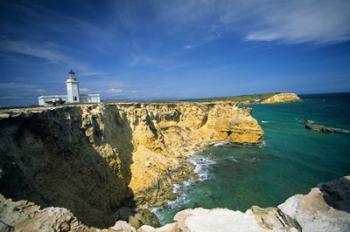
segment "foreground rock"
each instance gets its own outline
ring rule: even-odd
[[[261,103],[266,104],[280,103],[293,102],[301,100],[299,96],[297,94],[293,93],[279,93],[261,101]]]
[[[304,123],[305,128],[307,129],[316,131],[326,133],[337,133],[350,134],[350,131],[348,130],[343,129],[339,128],[329,127],[322,125],[316,124],[312,121],[310,120],[306,120]]]
[[[40,207],[31,202],[26,201],[24,200],[15,202],[10,199],[5,199],[0,193],[0,231],[6,232],[15,231],[41,231],[45,232],[54,231],[70,231],[74,230],[83,231],[88,231],[86,226],[82,224],[75,218],[71,212],[66,209],[62,208],[56,208],[52,207],[46,208],[41,210]]]
[[[319,185],[317,188],[313,188],[307,195],[298,194],[291,197],[282,204],[277,207],[265,208],[253,207],[244,213],[225,209],[213,209],[209,210],[200,208],[183,210],[175,215],[175,223],[169,224],[161,228],[156,229],[148,226],[141,227],[138,232],[173,232],[177,231],[188,232],[209,232],[216,231],[239,232],[289,231],[320,232],[343,232],[350,231],[350,175],[346,177]]]
[[[223,141],[245,144],[256,144],[262,141],[263,131],[257,122],[251,115],[251,109],[241,108],[234,102],[214,102],[210,103],[129,103],[89,104],[44,108],[0,110],[0,191],[4,196],[16,200],[27,199],[43,207],[55,206],[69,209],[87,226],[106,227],[113,225],[116,220],[125,218],[139,225],[149,220],[154,221],[143,209],[149,205],[161,205],[167,198],[174,197],[172,190],[173,183],[191,177],[192,166],[186,160],[192,152],[212,143]],[[130,215],[120,214],[119,208],[129,208]]]
[[[32,232],[36,231],[41,232],[66,232],[70,231],[79,232],[136,232],[136,230],[125,221],[118,221],[111,227],[107,229],[100,229],[92,227],[89,227],[83,224],[68,210],[64,208],[52,207],[41,209],[40,206],[36,205],[32,202],[29,202],[25,200],[15,201],[5,198],[0,193],[0,232]]]
[[[174,222],[159,228],[155,228],[144,224],[137,232],[213,232],[217,231],[234,232],[266,232],[270,231],[297,232],[343,232],[350,231],[350,175],[342,178],[322,184],[315,188],[305,195],[298,194],[291,197],[282,204],[277,207],[261,208],[254,206],[244,213],[239,211],[218,208],[209,210],[200,208],[183,210],[175,215]],[[117,221],[113,226],[106,229],[99,229],[86,226],[77,220],[69,210],[62,208],[49,207],[43,209],[31,202],[25,201],[14,201],[7,199],[0,195],[0,231],[59,231],[104,232],[136,232],[135,228],[124,221]]]

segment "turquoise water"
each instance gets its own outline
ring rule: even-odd
[[[180,195],[176,201],[169,202],[169,206],[154,210],[163,224],[172,221],[173,216],[181,209],[199,207],[210,208],[221,207],[244,211],[254,205],[258,205],[262,207],[276,206],[284,201],[290,196],[297,193],[306,193],[314,186],[321,182],[345,175],[350,174],[350,135],[336,134],[324,134],[312,131],[306,130],[299,121],[309,119],[321,124],[350,130],[350,94],[334,94],[330,95],[318,95],[302,96],[303,101],[296,103],[265,105],[252,105],[254,117],[259,121],[265,132],[264,144],[260,146],[220,146],[212,147],[193,156],[191,161],[197,164],[196,170],[202,177],[197,181],[189,181],[175,187],[175,191]]]

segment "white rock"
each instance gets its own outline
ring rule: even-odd
[[[117,221],[114,226],[109,228],[109,229],[114,230],[118,232],[136,232],[135,228],[134,228],[131,226],[125,221]]]
[[[218,209],[220,208],[210,210],[201,208],[196,208],[182,211],[175,215],[175,219],[177,222],[177,226],[181,231],[188,232],[217,232],[221,231],[230,232],[258,232],[269,231],[260,227],[255,219],[254,215],[248,212],[247,213],[243,213],[239,211],[234,211],[226,209]]]

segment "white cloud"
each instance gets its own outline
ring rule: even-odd
[[[210,33],[207,35],[195,41],[190,44],[186,44],[184,47],[184,49],[190,49],[204,45],[221,37],[222,33],[220,32],[212,31],[212,33]]]
[[[90,89],[82,87],[79,88],[80,92],[84,92],[85,93],[90,91]]]
[[[0,96],[0,100],[14,100],[21,99],[21,97],[14,95],[3,95],[5,96]]]
[[[210,26],[204,27],[211,24],[223,33],[239,33],[246,41],[278,41],[286,43],[300,43],[309,42],[318,44],[327,43],[335,43],[350,40],[350,0],[308,0],[290,1],[268,0],[263,1],[259,0],[235,0],[237,1],[225,0],[212,1],[206,0],[180,0],[173,1],[169,6],[168,2],[158,3],[158,12],[160,20],[178,25],[180,29],[186,27],[193,31],[201,31],[197,37],[198,40],[211,34]],[[183,48],[189,48],[193,44],[188,44]],[[211,41],[217,39],[213,37]]]
[[[252,40],[269,41],[278,40],[289,43],[301,43],[305,42],[322,43],[335,43],[345,41],[350,39],[350,1],[305,1],[304,3],[298,2],[298,4],[286,4],[275,8],[271,14],[265,13],[259,16],[261,24],[256,27],[257,28],[246,35],[246,40]]]
[[[0,91],[5,91],[20,90],[24,90],[28,91],[41,93],[42,92],[46,92],[46,91],[40,88],[36,85],[24,83],[17,83],[11,82],[8,82],[4,83],[0,83]]]
[[[4,40],[0,42],[0,50],[3,51],[16,53],[26,55],[32,56],[38,58],[44,59],[52,62],[59,63],[70,63],[71,59],[67,56],[60,52],[53,49],[47,48],[40,46],[32,44],[27,43],[22,41],[14,41]]]
[[[156,58],[142,54],[132,54],[130,57],[129,61],[129,65],[132,66],[146,66],[153,65],[164,64],[164,60],[157,58]]]
[[[108,93],[119,93],[123,92],[123,90],[119,88],[111,88],[106,91]]]
[[[89,76],[97,76],[104,75],[104,72],[99,72],[91,70],[87,65],[79,61],[74,60],[74,59],[59,50],[63,50],[61,47],[53,43],[48,42],[39,44],[40,43],[34,43],[26,41],[10,40],[0,40],[0,51],[25,55],[31,56],[37,58],[46,60],[53,63],[64,64],[69,69],[73,68],[75,70],[79,71],[80,75]]]
[[[47,92],[46,91],[38,86],[33,84],[21,83],[8,82],[6,83],[0,83],[0,99],[3,100],[23,99],[26,98],[41,95],[42,95]]]

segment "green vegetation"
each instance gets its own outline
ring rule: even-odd
[[[276,92],[272,92],[274,93],[266,93],[250,95],[231,96],[221,97],[204,98],[198,99],[185,99],[181,101],[202,102],[223,101],[227,101],[246,102],[246,101],[253,102],[259,102],[272,96],[278,93]]]
[[[147,103],[151,102],[156,103],[166,103],[187,102],[204,102],[225,101],[230,101],[252,103],[257,103],[262,101],[280,92],[272,92],[270,93],[265,93],[250,95],[231,96],[219,97],[206,98],[184,99],[159,99],[143,100],[133,99],[135,100],[123,99],[118,99],[104,100],[103,102],[107,103],[120,102],[130,102]]]

